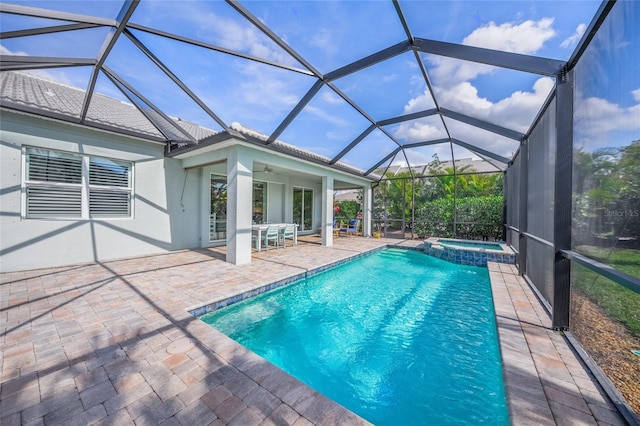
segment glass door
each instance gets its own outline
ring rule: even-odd
[[[253,224],[258,224],[267,223],[268,219],[267,212],[267,183],[263,182],[253,182],[252,218]]]
[[[227,220],[227,181],[226,176],[215,175],[211,174],[210,221],[210,231],[209,236],[210,242],[221,240],[226,240]]]
[[[302,188],[293,188],[293,221],[299,225],[298,231],[302,231],[311,230],[313,221],[312,219],[313,205],[313,190]]]

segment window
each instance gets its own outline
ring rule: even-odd
[[[67,153],[37,148],[26,148],[25,192],[26,196],[26,218],[108,218],[131,217],[132,179],[132,163],[119,161],[98,157]]]

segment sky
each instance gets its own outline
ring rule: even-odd
[[[236,123],[270,136],[317,80],[307,69],[323,75],[407,39],[392,1],[248,1],[240,3],[300,56],[291,56],[224,1],[160,1],[142,0],[129,22],[221,47],[269,62],[263,63],[186,44],[134,29],[131,33],[195,93],[227,126]],[[555,84],[553,78],[421,53],[407,52],[333,81],[331,87],[325,84],[278,138],[331,159],[370,126],[370,120],[378,121],[439,106],[525,134]],[[413,1],[399,0],[411,34],[415,37],[562,60],[569,58],[597,10],[600,1]],[[394,137],[402,145],[452,137],[509,158],[518,149],[518,142],[456,121],[433,116],[375,129],[340,160],[365,171],[398,146],[387,135]],[[131,40],[121,35],[105,64],[170,116],[179,117],[218,131],[221,125],[196,104],[142,53]],[[616,82],[616,99],[612,99],[601,77],[581,86],[577,94],[594,107],[585,108],[593,115],[604,105],[609,127],[636,135],[639,129],[640,72],[626,76],[620,63],[621,82]],[[78,31],[1,40],[0,54],[95,58],[109,30],[98,28]],[[115,19],[121,6],[120,1],[8,1],[11,3]],[[41,76],[81,88],[86,87],[91,70],[87,67],[37,71]],[[451,158],[451,148],[447,143],[406,150],[412,165],[427,164],[436,153],[443,161]],[[1,13],[0,20],[2,31],[56,25],[60,22]],[[98,92],[127,101],[126,97],[103,75],[96,86]],[[620,45],[638,46],[638,30],[631,29],[618,35]],[[591,134],[586,127],[580,140],[588,146],[605,128],[594,124]],[[632,10],[631,16],[638,16],[638,7],[624,0],[615,8]],[[455,147],[455,156],[478,157],[464,148]],[[423,62],[432,88],[427,86],[418,62]],[[359,105],[366,117],[352,107],[342,95]],[[625,57],[637,66],[637,55]],[[396,164],[405,160],[404,156],[392,160]],[[620,114],[626,121],[617,125]],[[625,133],[620,139],[632,137]]]

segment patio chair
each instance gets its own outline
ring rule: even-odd
[[[296,244],[295,239],[295,225],[293,224],[286,224],[281,234],[282,242],[284,247],[286,248],[286,239],[289,238],[292,240],[293,245],[295,245]]]
[[[335,217],[333,220],[333,236],[337,237],[341,236],[339,234],[343,227],[342,223],[342,221],[338,227],[337,223],[337,219]]]
[[[348,226],[344,228],[347,236],[352,235],[356,236],[359,235],[359,231],[358,231],[360,219],[351,219],[350,218]]]
[[[279,238],[280,240],[279,231],[279,225],[269,225],[267,229],[263,235],[263,244],[268,251],[269,247],[269,241],[274,241],[274,247],[279,248]]]

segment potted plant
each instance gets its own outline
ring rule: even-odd
[[[376,238],[380,238],[381,236],[381,228],[380,223],[376,223],[378,224],[375,224],[375,228],[376,228],[374,232],[373,233],[373,237]]]

